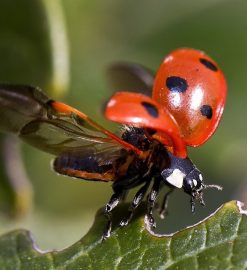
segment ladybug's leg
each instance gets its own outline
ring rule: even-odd
[[[121,201],[125,202],[127,198],[128,192],[126,189],[122,196]]]
[[[127,217],[123,219],[120,223],[120,226],[127,226],[132,218],[135,210],[140,204],[143,199],[150,184],[150,181],[147,181],[138,191],[134,197],[134,198],[129,209],[129,211]]]
[[[103,240],[108,239],[106,238],[110,237],[111,232],[112,228],[112,216],[111,212],[119,203],[121,199],[122,201],[122,197],[124,197],[125,193],[125,191],[123,190],[115,192],[112,196],[108,203],[106,204],[104,213],[106,217],[108,222],[105,230],[103,234]]]
[[[149,194],[148,199],[148,214],[147,212],[148,217],[148,221],[151,227],[155,228],[156,226],[153,216],[153,209],[155,205],[156,200],[160,189],[161,178],[155,178],[153,186]]]
[[[191,212],[194,213],[195,211],[195,201],[194,197],[191,197],[190,203],[191,205]]]
[[[167,192],[166,193],[163,200],[159,213],[161,219],[163,219],[167,216],[168,212],[168,210],[167,212],[169,198],[171,194],[174,190],[175,189],[171,189]]]

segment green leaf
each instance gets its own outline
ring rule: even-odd
[[[102,232],[106,222],[101,209],[98,213],[94,224],[86,236],[72,246],[60,251],[53,251],[41,252],[36,246],[31,237],[29,232],[22,230],[14,231],[0,237],[0,265],[1,269],[115,269],[192,269],[246,269],[247,265],[247,213],[241,209],[241,203],[233,201],[223,205],[212,215],[200,223],[168,236],[156,235],[148,230],[145,226],[143,216],[145,209],[143,204],[134,219],[126,228],[116,228],[110,238],[103,242],[101,240]],[[125,205],[117,210],[115,214],[120,219],[127,207]]]

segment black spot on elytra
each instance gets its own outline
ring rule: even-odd
[[[145,108],[149,115],[153,117],[154,118],[158,118],[159,114],[158,109],[152,104],[148,102],[142,102],[141,105]]]
[[[199,59],[202,64],[209,69],[213,71],[217,71],[218,69],[216,65],[210,61],[204,58],[201,58]]]
[[[188,87],[187,81],[183,78],[176,76],[171,76],[166,79],[166,85],[169,90],[173,92],[177,92],[182,93],[186,91]]]
[[[209,105],[203,105],[200,109],[202,115],[208,118],[209,119],[211,119],[213,115],[213,111],[211,106]]]

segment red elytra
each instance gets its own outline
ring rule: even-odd
[[[176,120],[180,129],[181,135],[186,145],[195,147],[201,145],[209,139],[217,128],[223,112],[227,90],[226,80],[222,72],[214,61],[203,52],[193,49],[185,48],[183,49],[178,49],[172,52],[165,58],[156,75],[153,87],[152,97],[171,113]],[[181,80],[173,80],[170,78],[181,78]]]
[[[152,99],[144,95],[124,92],[115,94],[107,104],[105,114],[107,118],[118,123],[127,124],[140,127],[156,129],[157,133],[153,137],[171,147],[174,155],[184,158],[187,154],[185,145],[194,147],[201,145],[209,139],[217,128],[223,112],[227,90],[226,81],[222,72],[214,61],[203,52],[194,49],[182,48],[174,51],[165,58],[158,71],[155,78],[153,88]],[[147,114],[147,110],[143,109],[143,102],[148,102],[154,105],[159,114],[158,120]]]
[[[162,143],[166,145],[171,145],[174,150],[174,155],[180,156],[185,158],[187,155],[186,146],[181,138],[178,126],[175,120],[170,113],[163,108],[153,99],[147,96],[140,94],[136,93],[122,92],[117,92],[111,99],[108,103],[105,112],[106,117],[112,121],[119,122],[123,124],[132,125],[137,127],[148,128],[157,131],[156,138]]]

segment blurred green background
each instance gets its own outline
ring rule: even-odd
[[[105,74],[108,66],[112,63],[120,60],[140,63],[156,71],[165,55],[175,48],[182,47],[191,47],[205,51],[218,63],[226,75],[229,91],[223,119],[215,135],[203,146],[190,150],[191,157],[203,173],[207,183],[221,184],[225,189],[221,192],[210,190],[205,192],[206,208],[198,206],[195,216],[190,213],[189,197],[181,191],[175,192],[170,201],[168,218],[159,224],[158,229],[163,232],[169,233],[198,221],[214,211],[221,203],[233,199],[237,199],[247,202],[247,168],[246,164],[247,132],[247,90],[247,15],[247,2],[243,0],[212,0],[198,1],[194,0],[182,1],[177,0],[137,1],[126,0],[122,1],[107,0],[103,1],[63,0],[46,0],[34,1],[30,0],[14,1],[0,0],[0,81],[39,85],[54,98],[58,98],[88,114],[100,123],[109,128],[111,124],[104,119],[101,113],[101,105],[109,92]],[[107,202],[112,192],[110,184],[82,181],[57,175],[50,170],[51,155],[42,152],[24,144],[22,149],[25,168],[33,186],[33,206],[31,211],[23,217],[15,219],[3,212],[0,216],[0,234],[15,228],[25,228],[31,231],[41,248],[62,248],[75,242],[86,232],[92,223],[95,212]]]

